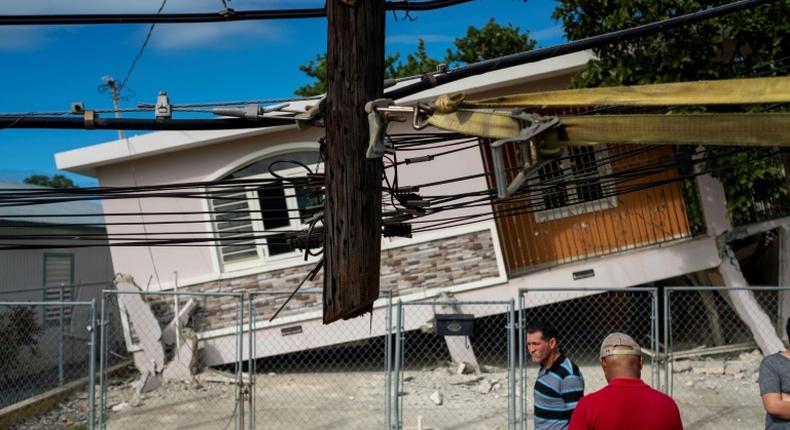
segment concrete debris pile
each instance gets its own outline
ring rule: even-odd
[[[698,386],[713,390],[730,386],[735,382],[741,381],[741,385],[752,385],[756,383],[759,366],[763,355],[757,350],[745,352],[736,357],[728,358],[684,359],[673,362],[673,373],[675,373],[675,386],[682,385],[688,387]]]
[[[481,366],[480,371],[474,372],[470,366],[464,362],[457,366],[443,366],[415,371],[405,371],[402,381],[400,396],[405,405],[424,407],[430,405],[437,407],[445,406],[456,407],[460,404],[475,404],[478,408],[500,407],[500,401],[507,401],[507,384],[508,376],[507,369]]]

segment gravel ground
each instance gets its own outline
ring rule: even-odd
[[[255,429],[369,429],[384,428],[384,377],[382,372],[315,371],[311,372],[258,375],[254,381]],[[404,371],[400,400],[402,407],[404,429],[442,430],[455,429],[506,430],[508,407],[508,376],[505,369],[492,367],[477,375],[440,366]],[[674,397],[679,405],[686,428],[719,430],[762,428],[764,417],[756,382],[759,353],[755,352],[726,360],[700,360],[677,363],[673,383]],[[111,430],[130,429],[231,429],[235,427],[235,385],[222,383],[172,383],[136,398],[134,392],[135,374],[112,378],[108,391],[107,428]],[[48,413],[16,426],[14,430],[43,429],[77,429],[84,425],[87,408],[87,395],[79,393]],[[600,368],[596,366],[581,366],[588,394],[605,385]],[[534,380],[535,367],[527,370],[528,385]],[[249,422],[249,403],[244,404],[245,427]],[[644,380],[650,381],[650,367],[643,369]],[[532,404],[531,387],[527,388],[528,405]],[[532,416],[529,411],[528,417],[531,429]]]

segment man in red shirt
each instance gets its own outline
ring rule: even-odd
[[[600,355],[602,369],[609,385],[598,391],[582,398],[578,403],[570,421],[569,430],[682,430],[683,428],[677,405],[670,397],[650,387],[641,380],[642,359],[640,346],[628,335],[621,333],[612,333],[605,338],[601,346]]]

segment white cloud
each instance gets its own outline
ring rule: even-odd
[[[163,50],[197,48],[204,48],[214,46],[225,48],[244,45],[250,41],[262,38],[277,40],[281,35],[276,23],[272,21],[240,21],[230,23],[224,22],[197,24],[159,24],[154,31],[151,42],[152,47]],[[110,1],[102,0],[74,0],[67,2],[51,0],[30,0],[14,2],[0,0],[0,15],[21,15],[103,13],[153,13],[158,10],[163,0]],[[0,28],[0,52],[15,52],[36,50],[56,41],[55,33],[59,31],[72,31],[81,26],[8,26]],[[238,10],[251,9],[268,9],[304,7],[319,7],[324,3],[313,0],[233,0],[228,2],[229,6]],[[219,0],[169,0],[163,12],[207,12],[218,11],[222,5]],[[141,43],[148,29],[148,24],[142,24],[134,34],[131,44]]]
[[[0,14],[61,14],[108,13],[155,13],[162,4],[162,0],[141,0],[129,1],[107,0],[72,0],[68,1],[56,0],[25,0],[21,1],[0,1]],[[315,0],[228,0],[229,7],[239,10],[252,9],[295,8],[311,8],[323,6],[323,1]],[[169,0],[162,12],[212,12],[220,10],[222,6],[220,0]]]
[[[396,44],[417,45],[419,39],[423,39],[427,43],[445,43],[452,42],[455,38],[450,36],[438,34],[402,34],[398,35],[386,36],[386,43],[391,44]]]
[[[216,23],[156,25],[150,44],[156,49],[166,50],[216,47],[224,49],[230,47],[243,45],[254,42],[258,43],[263,38],[276,40],[281,37],[281,32],[273,23],[267,22],[242,21],[227,23],[222,22]]]
[[[6,52],[29,51],[39,49],[53,39],[48,31],[44,28],[32,26],[10,26],[6,27],[0,27],[0,52]]]
[[[277,39],[281,35],[274,21],[240,21],[229,23],[223,22],[202,24],[158,25],[153,34],[151,44],[156,49],[179,49],[215,46],[222,47],[240,45],[253,38],[262,38]],[[67,2],[51,0],[29,0],[12,2],[0,0],[0,15],[82,14],[156,13],[163,0],[136,0],[132,2],[123,2],[115,0],[72,0]],[[47,26],[9,26],[0,28],[0,51],[7,52],[39,49],[56,40],[55,31],[74,31],[78,26],[51,27]],[[324,1],[312,0],[228,0],[229,7],[239,10],[322,7]],[[218,12],[223,4],[218,0],[169,0],[162,13],[193,12]],[[148,24],[143,24],[135,34],[133,44],[141,41],[148,29]]]

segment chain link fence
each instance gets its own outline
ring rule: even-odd
[[[254,333],[252,348],[255,352],[252,364],[254,371],[252,397],[253,411],[251,429],[383,429],[389,425],[388,360],[391,344],[391,299],[388,291],[383,292],[371,315],[323,325],[321,318],[322,291],[302,290],[296,294],[286,307],[272,320],[273,316],[288,297],[288,293],[274,293],[254,294],[250,296],[249,331]]]
[[[779,340],[784,337],[781,304],[783,293],[790,290],[786,287],[754,287],[744,288],[722,287],[667,287],[664,294],[666,323],[668,328],[664,333],[668,355],[666,377],[668,392],[678,403],[684,423],[688,428],[703,429],[729,429],[760,428],[764,426],[765,412],[762,405],[757,382],[758,369],[763,356],[754,340],[756,336],[777,336]]]
[[[22,300],[0,301],[0,387],[0,427],[25,426],[17,423],[25,421],[30,414],[29,410],[8,408],[27,399],[59,389],[68,390],[72,385],[78,387],[87,386],[90,392],[83,400],[79,411],[75,414],[73,424],[85,424],[93,422],[93,393],[96,357],[95,301],[26,301]],[[40,290],[29,294],[41,294]]]
[[[631,335],[642,347],[643,353],[647,355],[642,373],[643,381],[657,388],[659,381],[659,368],[657,364],[658,326],[657,290],[653,288],[633,288],[624,289],[602,288],[560,288],[532,289],[520,291],[519,319],[519,382],[518,399],[521,428],[534,429],[533,408],[533,385],[539,366],[531,361],[525,342],[526,328],[530,323],[539,321],[555,327],[559,333],[560,350],[579,367],[585,382],[585,395],[603,388],[607,384],[600,366],[599,354],[601,343],[605,336],[613,332],[621,332]]]
[[[642,379],[675,397],[687,428],[720,429],[761,428],[765,419],[756,379],[762,355],[754,338],[784,338],[783,300],[790,299],[790,287],[665,287],[661,295],[656,288],[605,289],[552,288],[520,290],[518,309],[512,301],[464,302],[445,295],[435,301],[399,302],[395,307],[387,291],[370,316],[324,326],[321,321],[321,291],[301,291],[270,321],[289,294],[272,293],[243,295],[238,293],[144,292],[122,288],[104,291],[99,309],[89,301],[21,300],[43,292],[28,292],[0,303],[0,401],[4,407],[70,383],[88,384],[74,425],[82,425],[104,429],[146,428],[235,429],[303,428],[308,429],[480,429],[533,428],[532,387],[537,369],[525,348],[526,325],[540,320],[559,329],[561,350],[579,366],[585,380],[585,395],[606,386],[598,355],[601,340],[612,331],[626,332],[641,344],[646,355]],[[109,372],[132,360],[127,372]],[[96,373],[97,397],[89,379]],[[86,292],[73,295],[77,299],[94,294]],[[101,371],[91,372],[95,362]]]
[[[514,301],[445,301],[398,302],[396,313],[397,333],[395,351],[393,387],[393,427],[399,429],[499,429],[514,428],[516,404],[513,394],[515,389],[516,325]]]
[[[102,311],[103,328],[109,328],[115,311],[121,321],[122,331],[103,330],[100,343],[101,365],[99,413],[99,429],[151,428],[164,429],[246,429],[243,399],[250,376],[244,370],[242,339],[244,296],[236,293],[161,292],[143,292],[121,280],[116,291],[104,291]],[[110,375],[109,370],[118,350],[131,353],[135,370],[119,375]]]

